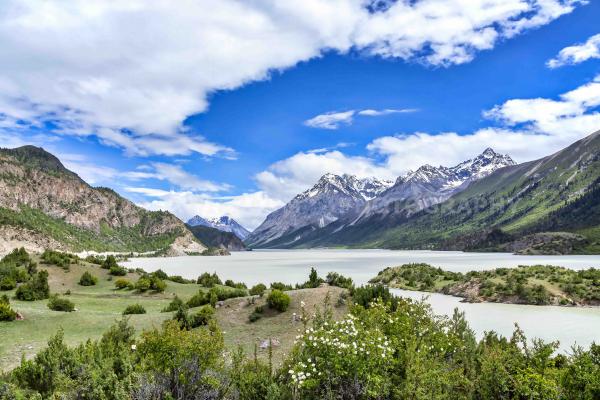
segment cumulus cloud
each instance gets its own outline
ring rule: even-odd
[[[0,11],[0,118],[5,123],[37,126],[51,121],[57,134],[98,137],[105,144],[119,147],[134,155],[169,155],[197,153],[209,156],[222,155],[232,158],[232,150],[184,129],[186,116],[207,111],[209,94],[219,90],[232,90],[252,81],[267,79],[271,71],[285,69],[329,51],[344,53],[351,50],[379,56],[414,60],[433,65],[448,65],[468,62],[479,51],[492,48],[497,41],[545,24],[571,11],[581,0],[452,0],[441,2],[436,0],[398,1],[377,8],[362,0],[244,1],[226,0],[139,1],[111,2],[99,0],[45,1],[5,0]]]
[[[415,109],[384,109],[380,110],[368,109],[362,110],[350,110],[341,112],[331,111],[316,116],[304,122],[307,127],[335,130],[343,125],[348,125],[352,124],[355,116],[365,116],[376,117],[399,113],[408,113],[418,111]]]
[[[595,59],[600,58],[600,34],[597,34],[589,38],[588,38],[586,42],[563,48],[556,57],[548,61],[546,65],[550,68],[556,68],[568,65],[573,65],[581,63],[590,59]]]
[[[271,198],[261,191],[229,197],[214,197],[204,194],[200,194],[190,191],[168,191],[156,189],[130,187],[125,190],[130,193],[143,195],[146,199],[138,202],[140,206],[152,210],[169,210],[177,215],[185,221],[196,215],[210,218],[225,215],[231,216],[248,229],[253,229],[259,225],[268,213],[284,205],[282,201]]]

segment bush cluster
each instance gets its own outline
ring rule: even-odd
[[[32,301],[46,299],[50,296],[50,292],[48,282],[48,271],[42,270],[35,273],[30,280],[18,287],[15,293],[16,298],[23,301]]]
[[[87,271],[85,271],[82,275],[79,281],[79,285],[84,286],[93,286],[97,284],[98,280],[98,278]]]
[[[282,312],[286,311],[289,305],[291,300],[289,296],[283,292],[274,288],[269,294],[267,298],[267,303],[269,307],[278,311]]]
[[[222,282],[218,276],[215,271],[215,273],[211,274],[207,273],[204,273],[198,277],[196,283],[204,287],[206,287],[210,288],[216,285],[222,285]]]
[[[167,286],[165,282],[157,276],[152,274],[148,275],[141,276],[135,284],[134,288],[140,292],[145,292],[149,290],[156,292],[164,292]]]
[[[48,308],[54,311],[69,312],[73,312],[75,309],[75,304],[68,299],[58,297],[58,295],[53,295],[49,297],[48,305],[47,303]]]
[[[248,295],[248,291],[245,289],[238,289],[218,287],[213,287],[207,292],[200,290],[191,298],[186,302],[187,306],[191,308],[200,306],[208,304],[212,304],[214,308],[214,306],[217,301],[223,301],[232,298],[245,297]]]
[[[119,290],[124,289],[134,289],[135,285],[131,282],[129,280],[122,278],[118,278],[120,279],[115,280],[115,288]]]
[[[255,285],[249,290],[249,294],[253,296],[260,296],[262,297],[267,288],[265,284],[260,283],[256,285]]]
[[[68,270],[71,264],[77,264],[80,260],[78,256],[70,253],[63,252],[46,249],[42,254],[40,258],[42,263],[46,264],[55,265],[61,268]]]
[[[16,319],[17,313],[11,308],[9,298],[5,295],[1,296],[0,297],[0,321],[12,321]]]
[[[5,291],[14,289],[18,283],[22,283],[28,281],[37,271],[37,266],[32,260],[27,252],[23,247],[18,249],[15,249],[0,260],[0,291]]]
[[[128,306],[127,306],[125,310],[123,311],[123,315],[146,314],[146,310],[145,309],[142,305],[138,304],[133,304]]]

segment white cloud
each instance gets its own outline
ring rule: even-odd
[[[98,137],[103,143],[125,149],[128,153],[140,155],[162,154],[167,155],[198,153],[209,156],[220,155],[231,156],[231,150],[186,131],[182,125],[187,116],[207,110],[209,94],[219,90],[232,90],[252,81],[268,79],[271,71],[285,69],[329,51],[344,53],[352,49],[368,54],[419,61],[435,65],[447,65],[467,62],[479,51],[492,48],[497,41],[547,23],[571,11],[581,0],[427,0],[390,3],[385,10],[369,13],[364,0],[263,0],[247,2],[233,0],[129,1],[78,0],[66,1],[5,0],[0,11],[0,118],[4,123],[37,125],[50,120],[57,124],[61,134]]]
[[[352,123],[353,117],[356,111],[352,110],[341,112],[329,112],[322,114],[316,116],[310,119],[305,121],[304,124],[309,127],[333,130],[338,129],[342,125],[348,125]]]
[[[153,210],[168,210],[176,214],[185,221],[197,214],[208,218],[226,215],[230,216],[249,229],[253,229],[259,225],[267,214],[282,206],[284,203],[266,196],[264,192],[245,193],[237,196],[221,198],[216,198],[203,194],[199,194],[189,191],[167,191],[154,189],[130,187],[125,190],[131,193],[141,194],[148,199],[138,202],[140,206]]]
[[[550,68],[556,68],[567,65],[573,65],[581,63],[590,59],[600,58],[600,34],[597,34],[589,38],[588,38],[586,42],[564,48],[560,51],[556,57],[548,61],[546,65]]]
[[[331,111],[316,116],[304,122],[307,127],[335,130],[343,125],[352,125],[355,115],[364,116],[376,117],[399,113],[408,113],[418,111],[415,109],[384,109],[380,110],[368,109],[362,110],[350,110],[341,112]]]

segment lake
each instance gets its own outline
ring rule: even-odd
[[[459,272],[525,265],[545,264],[562,266],[573,269],[600,268],[600,256],[521,256],[505,253],[474,253],[427,251],[356,250],[314,249],[310,250],[257,250],[249,252],[235,252],[230,256],[222,257],[135,258],[123,264],[130,268],[140,267],[150,272],[160,268],[170,275],[181,275],[187,278],[195,278],[203,272],[217,272],[221,279],[230,279],[252,285],[261,282],[266,284],[277,281],[293,284],[306,281],[311,267],[315,267],[322,277],[332,270],[352,278],[358,284],[364,284],[384,268],[412,262],[423,262],[452,271]],[[517,322],[529,338],[537,337],[546,340],[560,340],[562,351],[568,351],[573,344],[587,346],[593,341],[600,342],[600,307],[576,308],[545,306],[532,306],[486,303],[473,304],[461,303],[459,299],[451,296],[395,290],[398,294],[416,299],[428,296],[428,301],[436,313],[451,315],[455,306],[465,312],[468,321],[479,337],[486,331],[493,330],[505,336],[510,336]]]

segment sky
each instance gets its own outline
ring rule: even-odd
[[[168,210],[185,220],[197,214],[206,217],[230,215],[251,230],[298,193],[310,188],[325,172],[392,179],[424,164],[451,166],[475,156],[488,147],[522,162],[546,156],[600,129],[600,1],[558,0],[245,0],[117,1],[83,0],[3,0],[0,11],[0,148],[31,144],[44,147],[93,186],[108,186],[145,208]]]

